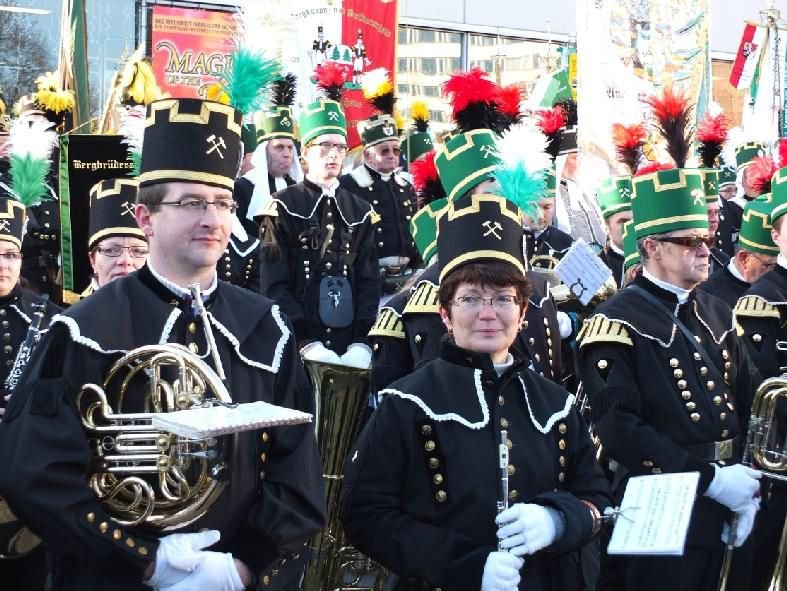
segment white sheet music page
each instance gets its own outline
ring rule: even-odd
[[[699,472],[688,472],[632,477],[628,482],[608,548],[608,554],[637,555],[682,555],[684,551],[685,541],[696,496],[699,479]]]
[[[563,282],[579,300],[582,305],[585,306],[613,273],[594,252],[581,236],[575,242],[555,267],[555,271]]]

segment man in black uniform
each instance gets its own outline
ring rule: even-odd
[[[613,277],[618,288],[622,287],[624,270],[623,226],[631,220],[631,210],[630,199],[632,190],[631,177],[627,176],[619,176],[605,180],[600,187],[597,196],[598,203],[605,223],[608,239],[607,243],[599,256],[610,269]]]
[[[409,230],[410,222],[417,209],[417,198],[413,187],[398,171],[401,151],[395,119],[390,114],[381,113],[359,123],[358,128],[363,144],[364,163],[339,179],[341,187],[369,202],[380,217],[375,229],[375,239],[384,295],[390,295],[398,291],[421,262],[419,254]]]
[[[716,590],[724,551],[723,526],[737,512],[736,546],[747,539],[758,507],[759,473],[736,463],[741,459],[741,433],[748,418],[751,396],[759,382],[759,374],[751,361],[728,308],[721,300],[693,288],[708,276],[707,215],[700,172],[695,170],[671,169],[634,177],[632,207],[635,228],[644,274],[601,306],[585,324],[579,336],[581,376],[589,397],[593,421],[606,453],[618,463],[613,491],[620,500],[629,476],[694,471],[701,474],[683,557],[632,557],[619,560],[625,589]],[[606,564],[607,577],[611,575],[612,562]]]
[[[719,246],[731,257],[734,253],[734,247],[737,242],[741,224],[743,209],[747,201],[751,201],[758,196],[751,182],[748,167],[756,157],[765,155],[765,149],[762,143],[751,140],[736,147],[735,154],[737,169],[737,177],[740,181],[742,192],[741,197],[734,197],[723,201],[719,213],[720,224],[719,228],[720,240]]]
[[[734,165],[726,163],[722,157],[719,172],[719,195],[720,199],[719,204],[719,225],[716,234],[716,247],[720,249],[731,257],[734,253],[734,245],[732,241],[732,235],[731,220],[728,221],[729,209],[727,202],[735,198],[737,194],[737,178],[736,169]]]
[[[547,177],[547,197],[538,201],[538,213],[536,219],[530,219],[526,215],[526,223],[533,236],[533,240],[528,240],[527,244],[528,250],[528,261],[532,267],[552,269],[568,251],[573,243],[573,238],[552,224],[555,211],[556,189],[556,179],[553,171],[549,171]]]
[[[762,276],[745,294],[735,308],[735,313],[744,331],[745,337],[749,343],[753,360],[763,377],[768,378],[784,375],[787,364],[783,344],[787,339],[787,331],[785,327],[787,294],[787,235],[785,231],[785,214],[787,210],[787,169],[781,168],[772,179],[772,208],[770,218],[773,239],[778,249],[776,265]],[[780,541],[787,513],[787,485],[769,478],[764,480],[762,493],[763,507],[754,528],[753,552],[756,557],[756,566],[751,573],[751,589],[758,591],[770,589],[769,583],[773,574],[780,548]],[[771,433],[772,441],[783,442],[787,431],[787,414],[785,402],[782,398],[776,405],[776,419],[772,427],[777,433]],[[782,581],[787,573],[781,572]]]
[[[218,280],[215,266],[230,234],[233,183],[240,161],[241,114],[228,105],[193,99],[166,99],[150,104],[145,134],[136,217],[151,246],[148,264],[136,273],[110,283],[53,320],[0,424],[0,454],[4,465],[14,467],[0,473],[0,491],[18,517],[46,542],[50,554],[54,589],[106,588],[136,590],[152,587],[243,589],[255,585],[258,575],[265,584],[271,582],[283,561],[300,552],[305,542],[324,525],[325,510],[320,461],[313,429],[310,424],[217,437],[213,448],[176,457],[154,427],[156,471],[147,479],[144,470],[127,482],[125,475],[111,472],[114,461],[127,466],[121,437],[130,438],[123,425],[110,426],[99,449],[91,445],[96,435],[82,424],[112,414],[189,407],[189,398],[165,396],[157,404],[145,371],[129,377],[127,393],[108,383],[104,402],[99,404],[95,390],[78,395],[83,384],[103,384],[112,365],[127,353],[147,345],[174,343],[202,358],[223,380],[234,402],[264,401],[310,412],[314,401],[299,359],[291,325],[274,302]],[[205,488],[194,485],[187,496],[179,482],[192,482],[195,468]],[[170,528],[193,533],[161,535],[168,523]],[[147,506],[154,512],[134,516],[133,511]],[[160,379],[174,377],[161,367]],[[121,490],[109,491],[115,481]]]
[[[707,168],[700,169],[702,176],[705,195],[709,226],[708,230],[709,236],[717,237],[720,220],[720,212],[719,191],[718,187],[719,179],[719,175],[718,170]],[[709,274],[712,274],[719,270],[726,268],[730,261],[731,257],[715,244],[710,249],[709,264],[710,262]]]
[[[776,263],[778,248],[774,243],[771,234],[772,227],[769,218],[773,205],[771,193],[767,193],[748,203],[744,210],[736,253],[727,266],[712,273],[707,280],[699,285],[698,289],[705,291],[723,300],[731,308],[735,308],[738,301],[751,286],[765,273],[772,269]]]
[[[369,204],[341,187],[337,179],[347,150],[344,110],[337,101],[322,99],[308,106],[301,116],[300,127],[308,173],[304,181],[277,193],[271,200],[263,216],[263,244],[262,279],[263,293],[278,303],[293,321],[296,337],[305,359],[343,364],[366,368],[372,362],[367,336],[375,320],[380,296],[380,279],[374,235],[375,211]]]

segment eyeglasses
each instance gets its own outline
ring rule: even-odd
[[[134,258],[144,258],[148,256],[149,252],[148,247],[130,246],[111,245],[106,247],[98,246],[97,251],[102,255],[114,258],[120,257],[124,250],[128,250],[130,256]]]
[[[378,153],[382,156],[388,156],[392,154],[398,157],[401,153],[401,148],[397,147],[388,147],[378,150]]]
[[[315,146],[320,148],[321,155],[328,155],[331,151],[335,149],[338,154],[345,154],[348,149],[348,144],[338,144],[330,142],[322,142],[315,144],[311,144],[311,146]]]
[[[715,244],[715,236],[710,236],[706,237],[700,236],[688,236],[686,237],[658,237],[653,239],[659,242],[666,242],[690,249],[697,249],[703,244],[710,250]]]
[[[238,205],[235,201],[228,199],[222,199],[211,201],[194,198],[185,198],[178,201],[168,202],[162,201],[160,205],[170,205],[179,207],[183,210],[192,213],[197,213],[201,214],[207,211],[208,205],[214,205],[218,213],[223,214],[229,214],[233,213],[237,210]]]
[[[759,256],[756,253],[750,252],[751,256],[753,256],[764,268],[768,269],[772,269],[776,265],[776,261],[775,260],[771,262],[764,260]]]
[[[21,261],[22,259],[22,253],[18,251],[11,251],[5,252],[0,253],[0,258],[1,258],[8,262]]]
[[[490,298],[486,298],[478,296],[461,296],[454,299],[452,304],[469,311],[475,311],[480,310],[483,305],[488,302],[496,311],[508,311],[520,303],[520,298],[513,295],[498,295]]]

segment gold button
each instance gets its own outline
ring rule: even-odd
[[[675,368],[677,368],[679,365],[679,361],[678,359],[673,357],[669,361],[670,367]]]
[[[715,388],[715,383],[711,380],[709,380],[706,384],[708,389],[710,390],[714,390]]]
[[[694,352],[693,356],[696,361],[700,361],[702,359],[701,355],[697,352]]]
[[[106,522],[101,522],[99,526],[99,529],[101,533],[105,533],[108,531],[109,527],[108,523]]]
[[[550,338],[548,338],[547,341],[548,346],[551,347],[552,347],[552,339]]]
[[[642,463],[643,466],[648,468],[653,467],[654,463],[650,460],[644,460]]]
[[[198,351],[198,345],[195,343],[189,343],[188,347],[191,352],[196,354]]]
[[[561,466],[565,466],[566,465],[566,461],[565,456],[561,456],[563,455],[559,456],[559,462]]]
[[[725,438],[729,436],[729,430],[725,429],[721,431],[721,437]]]
[[[267,586],[268,585],[270,584],[270,576],[266,575],[265,575],[262,580],[263,584]]]
[[[758,343],[760,343],[762,340],[762,336],[760,335],[761,334],[755,333],[752,337],[753,342]]]
[[[713,399],[714,404],[718,406],[721,405],[722,401],[722,400],[721,396],[716,395]]]
[[[528,343],[530,346],[534,346],[535,341],[533,337],[531,337],[528,339]]]
[[[687,381],[682,379],[677,382],[677,384],[678,388],[682,390],[686,389],[687,385]]]
[[[4,352],[7,354],[9,354],[13,352],[13,348],[11,345],[8,345],[4,346]]]
[[[130,548],[131,548],[135,547],[136,543],[134,539],[129,537],[129,538],[126,539],[126,545]]]
[[[691,392],[687,390],[683,390],[685,391],[682,391],[681,395],[684,400],[689,400],[691,397]]]
[[[695,412],[690,415],[691,421],[696,423],[700,421],[700,417],[701,418],[699,413],[698,413]]]
[[[259,474],[259,476],[260,480],[264,480],[265,476],[265,471],[261,471]]]
[[[91,512],[87,514],[86,518],[89,523],[93,523],[95,520],[95,513]]]
[[[384,243],[382,242],[378,242],[378,247],[383,247],[384,245]]]
[[[727,405],[730,411],[734,411],[734,406],[731,401],[730,403],[728,400]]]
[[[560,450],[565,450],[566,448],[566,442],[564,439],[560,439],[558,445]]]
[[[558,479],[560,483],[563,483],[565,480],[565,474],[564,472],[560,472],[558,476]]]
[[[719,416],[721,421],[722,421],[726,420],[727,416],[728,415],[724,412],[721,412]]]
[[[191,322],[188,326],[188,330],[191,334],[195,334],[196,332],[196,324],[195,322]]]
[[[446,501],[447,497],[447,493],[441,490],[436,493],[435,497],[438,502],[442,503]]]
[[[443,476],[438,473],[433,476],[433,482],[437,485],[439,485],[443,483]]]
[[[147,556],[148,552],[148,549],[145,547],[139,547],[138,550],[138,552],[140,555]]]
[[[509,450],[512,449],[513,445],[513,443],[511,439],[510,438],[506,440],[506,445]]]
[[[567,432],[567,427],[565,423],[559,423],[558,427],[559,433],[564,434]]]
[[[725,348],[722,352],[723,359],[727,360],[729,358],[729,354],[727,350]]]
[[[706,376],[708,373],[708,368],[704,366],[700,368],[700,373],[702,376]]]
[[[687,402],[685,405],[688,411],[694,411],[696,408],[696,404],[693,402]]]
[[[598,369],[604,370],[608,367],[608,363],[606,359],[602,359],[597,362],[597,365]]]
[[[539,362],[540,360],[540,355],[537,353],[534,354],[535,361]]]
[[[429,459],[429,464],[430,468],[435,469],[439,468],[439,459],[433,457]]]
[[[425,449],[430,452],[434,450],[436,446],[435,442],[431,440],[428,440],[425,444]]]
[[[498,402],[499,406],[503,406],[505,404],[505,400],[503,396],[499,396],[498,398]]]
[[[261,438],[263,442],[268,442],[269,440],[269,436],[267,432],[263,432],[261,435]]]
[[[373,348],[374,351],[378,351],[379,349],[379,343],[374,343]]]
[[[515,474],[516,470],[515,466],[510,464],[507,467],[507,471],[509,476],[513,476]]]
[[[727,361],[724,364],[724,368],[726,369],[730,369],[731,365],[731,362]]]
[[[423,425],[421,431],[424,436],[428,436],[432,434],[432,429],[431,425],[425,424],[427,425]]]
[[[683,377],[683,371],[680,369],[675,369],[673,372],[673,374],[674,378],[678,379]]]
[[[422,338],[421,335],[416,335],[414,339],[414,340],[416,344],[420,344],[422,342]]]
[[[509,427],[509,421],[505,418],[501,418],[500,420],[500,424],[501,428],[506,429]]]
[[[260,454],[260,458],[263,463],[267,461],[267,454],[264,452]]]
[[[510,501],[516,501],[519,495],[518,491],[516,490],[511,490],[508,497]]]
[[[654,474],[661,474],[662,472],[661,468],[655,467],[650,471]]]
[[[120,540],[122,536],[122,534],[121,530],[117,529],[116,528],[113,532],[113,539],[116,540]]]

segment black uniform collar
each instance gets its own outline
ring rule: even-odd
[[[767,272],[755,283],[751,287],[746,293],[746,295],[752,295],[760,297],[772,305],[777,306],[783,306],[787,305],[787,269],[778,264]]]
[[[172,305],[178,307],[185,312],[191,313],[191,300],[181,295],[176,294],[163,284],[155,277],[146,262],[146,264],[136,272],[138,279],[158,297],[163,301],[168,302]],[[207,309],[215,300],[218,290],[217,286],[203,302]]]
[[[738,285],[748,288],[752,285],[751,284],[739,278],[730,271],[728,266],[724,266],[721,270],[725,275],[728,280]]]
[[[488,353],[483,353],[469,350],[461,347],[456,344],[452,337],[445,335],[441,343],[441,358],[451,363],[461,366],[474,369],[479,369],[486,373],[496,374],[491,357]],[[522,368],[525,359],[517,349],[511,349],[511,352],[514,357],[514,364],[505,372],[516,371]]]
[[[0,308],[4,308],[19,301],[21,294],[21,288],[19,283],[17,283],[8,295],[0,296]]]

